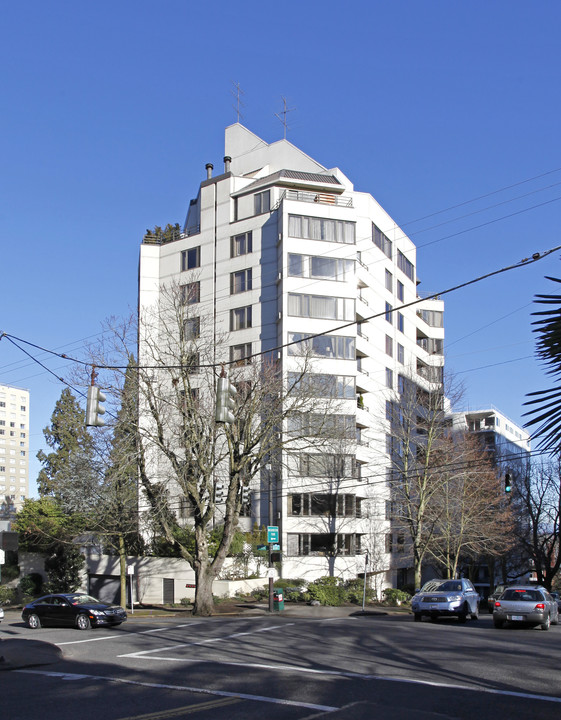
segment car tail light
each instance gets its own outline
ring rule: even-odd
[[[538,603],[537,605],[536,603],[535,609],[545,610],[545,604],[543,603]]]
[[[494,604],[495,607],[499,607],[501,606],[499,601],[496,601]]]

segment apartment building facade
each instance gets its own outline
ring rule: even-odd
[[[0,385],[0,519],[8,519],[14,515],[29,495],[29,391],[20,388],[6,385]]]
[[[392,556],[391,523],[385,512],[391,492],[390,478],[392,443],[388,404],[398,402],[400,392],[407,379],[427,388],[443,382],[443,301],[419,298],[415,245],[369,193],[355,191],[352,182],[337,168],[328,169],[285,140],[268,144],[238,123],[226,129],[224,171],[213,176],[211,164],[196,196],[191,202],[182,231],[167,237],[147,233],[140,248],[139,313],[145,313],[158,302],[164,285],[176,282],[195,311],[212,316],[217,343],[216,361],[244,363],[256,354],[273,352],[288,381],[296,371],[302,345],[315,357],[310,382],[330,389],[325,393],[338,401],[333,423],[340,428],[344,444],[330,456],[312,451],[287,453],[277,471],[265,464],[252,489],[250,513],[239,521],[245,530],[257,525],[279,525],[283,576],[311,579],[329,574],[350,578],[365,570],[365,552],[369,553],[370,568],[385,586],[395,583],[396,571]],[[313,418],[299,418],[300,428],[307,422],[312,434]],[[138,353],[142,363],[142,333]]]

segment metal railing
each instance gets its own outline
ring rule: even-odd
[[[285,190],[280,199],[286,198],[288,200],[292,200],[338,206],[352,208],[353,204],[352,198],[347,196],[342,196],[331,194],[306,191],[292,190]]]

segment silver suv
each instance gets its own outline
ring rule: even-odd
[[[480,597],[470,580],[464,578],[460,579],[449,579],[445,580],[437,579],[427,581],[411,600],[411,608],[416,622],[421,621],[423,616],[428,616],[433,622],[440,616],[457,616],[459,622],[464,623],[469,615],[474,620],[478,619]]]

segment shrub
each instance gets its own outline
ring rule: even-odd
[[[17,590],[14,588],[4,586],[0,586],[0,606],[5,605],[13,605],[17,603]]]
[[[367,603],[373,599],[373,591],[367,584],[365,596],[364,594],[364,580],[360,578],[345,581],[344,588],[346,601],[356,604],[362,604],[364,595]]]
[[[394,588],[387,588],[383,590],[384,600],[387,604],[394,605],[399,604],[402,602],[408,602],[410,599],[410,595],[406,592],[402,590]]]
[[[43,577],[38,573],[30,573],[21,578],[18,585],[20,593],[24,597],[37,597],[41,595],[43,583]]]
[[[188,607],[192,606],[193,602],[194,601],[189,598],[182,598],[180,601],[181,606]]]
[[[340,606],[345,600],[345,591],[336,578],[327,576],[318,579],[309,585],[306,595],[310,597],[310,600],[315,600],[319,601],[321,605]]]

